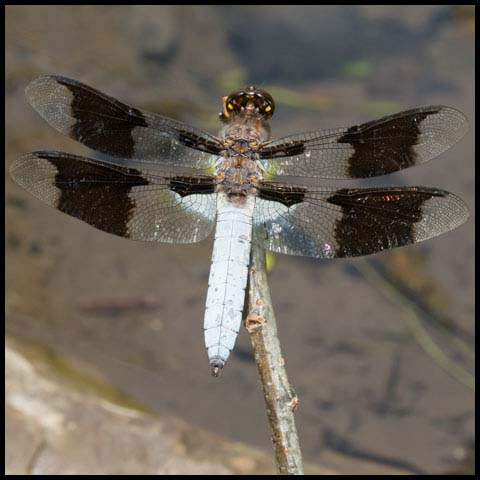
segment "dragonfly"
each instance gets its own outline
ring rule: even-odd
[[[437,188],[414,186],[359,188],[327,188],[317,184],[323,179],[359,179],[390,174],[429,161],[459,141],[468,130],[467,120],[461,112],[448,106],[429,106],[408,110],[351,127],[316,131],[271,139],[269,122],[275,110],[275,101],[267,91],[251,86],[233,92],[222,98],[221,129],[216,136],[176,120],[135,108],[80,82],[61,76],[48,75],[37,78],[26,87],[26,96],[30,104],[53,128],[97,152],[94,159],[58,151],[37,151],[18,157],[10,167],[11,176],[17,183],[43,202],[104,232],[139,241],[182,244],[200,242],[215,232],[204,319],[204,338],[212,374],[218,376],[232,351],[242,321],[252,245],[277,253],[327,259],[363,256],[423,241],[454,229],[468,220],[468,208],[458,196]]]

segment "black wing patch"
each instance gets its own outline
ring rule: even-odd
[[[167,172],[163,174],[148,172],[61,152],[40,151],[28,154],[16,160],[10,168],[11,175],[17,183],[43,202],[65,213],[83,221],[103,231],[123,237],[143,241],[154,241],[166,243],[192,243],[205,239],[213,229],[216,213],[216,195],[214,191],[214,178],[173,175]]]
[[[215,181],[213,177],[203,176],[175,176],[170,179],[170,189],[183,197],[189,195],[196,194],[215,193]]]
[[[271,147],[267,146],[262,147],[259,151],[259,155],[261,159],[271,159],[292,156],[296,155],[300,155],[304,153],[306,148],[306,142],[299,140],[297,141],[291,141],[286,143],[282,143]]]
[[[303,187],[271,182],[262,182],[258,187],[258,197],[266,200],[270,200],[278,202],[288,207],[302,202],[306,193],[307,189]]]
[[[401,187],[354,189],[332,189],[312,190],[307,187],[298,186],[292,192],[294,196],[285,198],[286,193],[284,188],[280,194],[274,189],[257,197],[254,213],[254,226],[263,231],[261,238],[265,238],[265,247],[277,253],[323,258],[342,258],[366,255],[426,240],[456,228],[468,219],[468,210],[464,202],[454,194],[438,189],[423,187]]]
[[[181,122],[156,114],[131,107],[93,88],[71,79],[59,76],[42,76],[30,83],[26,90],[27,97],[31,105],[49,124],[62,133],[89,147],[110,157],[109,162],[126,165],[125,159],[145,163],[152,163],[166,166],[185,167],[199,169],[208,169],[211,165],[213,156],[218,156],[223,149],[223,144],[216,137]]]
[[[101,163],[91,163],[76,161],[69,156],[61,157],[55,152],[36,152],[37,158],[47,161],[56,168],[57,172],[53,180],[53,186],[57,188],[60,193],[57,203],[56,208],[64,213],[81,219],[98,229],[123,237],[128,237],[127,228],[135,207],[135,203],[129,194],[134,187],[145,186],[151,184],[140,171],[131,168],[120,170],[112,169]]]
[[[427,161],[439,155],[460,140],[469,128],[464,114],[452,108],[443,106],[429,106],[406,111],[352,127],[298,134],[269,142],[261,146],[258,152],[260,159],[268,160],[268,171],[273,175],[335,179],[348,179],[372,177],[392,173]]]
[[[436,198],[441,199],[446,199],[450,193],[441,190],[433,189],[415,189],[411,187],[389,190],[381,189],[377,190],[373,189],[366,190],[358,189],[340,189],[325,200],[329,203],[341,207],[341,213],[335,223],[334,234],[337,246],[336,256],[341,257],[358,256],[374,249],[379,251],[398,246],[416,243],[416,226],[424,217],[423,207],[427,201],[431,201]]]
[[[186,146],[200,151],[209,153],[217,155],[221,155],[225,149],[223,145],[217,141],[214,141],[203,135],[198,134],[191,131],[182,130],[178,129],[178,139],[180,143]]]
[[[111,97],[105,95],[77,82],[61,77],[54,77],[57,83],[66,87],[71,93],[71,115],[75,120],[68,133],[70,137],[82,143],[86,144],[89,148],[115,156],[129,159],[134,157],[135,145],[135,140],[132,135],[134,129],[138,127],[148,128],[148,124],[140,110],[128,106]]]
[[[349,158],[347,174],[349,178],[363,178],[384,175],[413,166],[423,160],[418,157],[415,146],[419,144],[422,137],[422,131],[421,124],[427,117],[439,114],[443,107],[433,106],[428,109],[424,109],[413,114],[403,115],[396,114],[390,117],[385,117],[380,125],[379,121],[371,121],[358,126],[351,127],[336,141],[341,144],[348,144],[355,150]]]

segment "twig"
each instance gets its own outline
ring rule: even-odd
[[[271,429],[277,467],[280,474],[303,474],[303,465],[299,442],[295,425],[293,412],[298,404],[298,398],[289,383],[286,372],[277,333],[276,324],[268,287],[264,249],[258,246],[260,242],[254,241],[252,245],[252,251],[249,275],[249,282],[247,316],[245,322],[253,346],[255,359],[262,384],[268,419]]]

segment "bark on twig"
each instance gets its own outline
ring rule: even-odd
[[[264,249],[258,246],[260,242],[253,241],[249,277],[249,284],[247,314],[245,323],[253,345],[255,359],[262,384],[268,419],[270,426],[275,453],[277,467],[280,474],[303,474],[303,463],[293,413],[298,403],[298,398],[289,383],[286,372],[278,338],[276,324],[268,287]]]

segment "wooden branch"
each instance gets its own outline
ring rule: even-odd
[[[252,244],[252,250],[249,274],[249,284],[247,310],[245,324],[250,336],[254,351],[255,358],[263,389],[268,419],[271,429],[277,467],[280,474],[303,474],[303,463],[293,413],[298,404],[298,398],[289,383],[286,372],[277,333],[276,323],[269,292],[264,248],[257,246],[261,243],[255,240]]]

